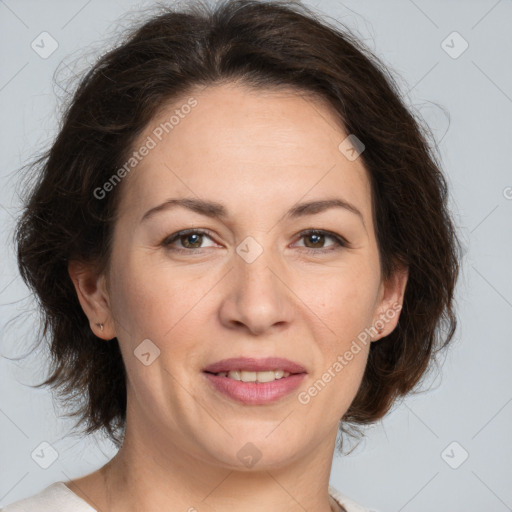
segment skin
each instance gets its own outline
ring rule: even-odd
[[[361,158],[351,161],[337,148],[347,135],[327,105],[292,91],[257,91],[231,83],[199,90],[159,112],[133,147],[138,148],[159,123],[165,120],[192,95],[199,103],[124,179],[110,267],[100,276],[82,262],[71,262],[68,270],[93,333],[107,341],[117,336],[127,371],[127,426],[125,442],[116,456],[98,471],[67,483],[70,488],[95,508],[104,511],[185,511],[194,508],[203,511],[336,511],[327,493],[338,424],[353,400],[361,382],[370,346],[370,339],[345,367],[307,404],[300,403],[297,395],[311,387],[350,346],[357,336],[402,301],[408,276],[406,268],[386,282],[382,281],[371,209],[370,183]],[[298,390],[272,404],[243,406],[212,389],[201,371],[207,364],[235,356],[281,356],[302,364],[308,373]],[[229,213],[225,220],[211,218],[181,207],[163,211],[141,223],[143,214],[168,198],[197,197],[222,203]],[[300,201],[342,198],[358,208],[364,218],[339,207],[295,219],[283,219],[286,211]],[[264,251],[251,264],[238,255],[235,248],[248,236],[253,237]],[[210,230],[211,236],[178,238],[171,246],[188,252],[180,253],[161,246],[164,239],[175,232],[191,228]],[[146,367],[133,352],[147,338],[160,348],[160,356]],[[236,453],[250,441],[262,455],[250,469],[239,460]],[[299,233],[312,228],[331,231],[347,239],[349,247],[338,247],[329,234],[319,240]],[[398,312],[371,341],[376,342],[397,327]]]

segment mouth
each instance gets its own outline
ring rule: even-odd
[[[306,369],[298,363],[285,358],[271,357],[257,359],[248,357],[238,357],[221,360],[209,365],[203,369],[203,372],[209,373],[247,382],[266,382],[288,377],[289,375],[296,374],[307,373]]]
[[[284,358],[266,358],[262,359],[244,358],[231,358],[217,362],[204,368],[203,372],[214,389],[234,400],[247,405],[260,405],[275,401],[289,394],[298,387],[307,373],[306,369],[299,364]]]
[[[270,382],[284,378],[286,378],[293,374],[281,369],[277,370],[253,371],[243,370],[234,370],[214,373],[210,372],[204,372],[214,375],[248,383],[250,382],[263,383]]]

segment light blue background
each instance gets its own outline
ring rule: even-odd
[[[512,282],[511,275],[512,219],[512,3],[508,0],[455,1],[397,0],[319,1],[306,3],[351,26],[377,54],[398,73],[403,92],[431,126],[440,143],[442,159],[451,189],[450,203],[467,249],[457,293],[459,326],[453,346],[438,376],[426,381],[433,390],[404,400],[380,425],[367,429],[367,439],[348,457],[334,459],[331,484],[360,503],[381,512],[512,510],[512,402],[511,354]],[[132,8],[150,3],[105,0],[74,1],[0,0],[0,105],[2,116],[0,144],[0,247],[2,264],[0,278],[0,355],[12,358],[26,353],[38,328],[34,306],[17,272],[10,234],[20,208],[14,190],[18,180],[17,169],[46,144],[57,130],[57,96],[62,97],[66,80],[79,70],[69,63],[89,48],[108,48],[115,21]],[[98,436],[83,440],[67,436],[72,422],[61,418],[49,390],[34,390],[27,385],[44,379],[43,353],[16,363],[0,356],[0,507],[35,493],[56,480],[68,480],[94,471],[114,455],[113,446]],[[31,452],[42,442],[50,442],[60,456],[48,469],[42,469],[31,459]],[[59,43],[56,51],[44,60],[31,47],[31,42],[45,30]],[[454,60],[440,45],[455,30],[470,44],[466,51]],[[463,448],[470,457],[455,470],[445,462],[457,463]],[[447,39],[454,52],[463,47],[461,39]],[[52,84],[52,75],[59,66],[58,84]],[[458,444],[453,451],[444,451],[455,440]],[[32,312],[15,318],[26,309]]]

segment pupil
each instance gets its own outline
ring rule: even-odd
[[[191,243],[193,244],[189,244],[188,241],[190,238],[191,237],[196,237],[200,238],[202,236],[198,234],[187,234],[189,235],[185,235],[185,242],[186,240],[185,246],[188,247],[190,245],[194,245],[194,242]],[[197,239],[196,242],[197,244]]]
[[[309,238],[315,239],[316,237],[317,241],[312,243],[315,245],[319,243],[320,243],[320,239],[324,236],[322,235],[317,234],[313,234],[309,235]]]

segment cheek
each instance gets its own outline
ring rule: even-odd
[[[315,314],[308,316],[318,327],[314,336],[322,354],[321,358],[322,362],[318,369],[313,389],[306,390],[306,400],[320,394],[322,396],[314,401],[321,407],[332,407],[334,416],[341,418],[353,400],[361,383],[365,369],[371,343],[368,329],[371,325],[378,286],[378,276],[370,266],[358,268],[354,267],[339,268],[335,276],[333,272],[319,280],[315,287],[303,288],[303,293],[308,294],[305,302]],[[323,321],[319,324],[316,317]]]
[[[204,272],[190,273],[179,267],[173,269],[156,262],[157,258],[150,257],[143,251],[133,251],[119,261],[112,278],[112,290],[113,298],[112,311],[122,328],[122,336],[131,338],[130,344],[135,345],[146,338],[153,339],[161,344],[172,338],[173,334],[185,325],[189,325],[193,318],[193,311],[214,283],[204,275]]]
[[[299,403],[304,406],[304,413],[312,420],[319,417],[329,425],[334,421],[340,421],[354,399],[361,384],[366,366],[369,349],[369,343],[356,346],[341,343],[326,357],[322,366],[310,380],[309,385],[304,387],[298,396]]]
[[[118,338],[126,368],[133,390],[144,403],[162,406],[155,403],[172,379],[161,367],[168,368],[174,376],[181,371],[187,373],[188,369],[179,364],[185,361],[191,361],[191,365],[199,357],[197,348],[188,339],[193,340],[189,333],[201,330],[201,324],[194,315],[194,307],[204,295],[199,286],[199,281],[195,285],[178,272],[171,272],[150,263],[150,258],[133,255],[126,257],[122,263],[118,263],[115,271],[112,276],[112,310],[118,329]],[[145,346],[154,360],[149,366],[144,366],[138,358],[134,356],[134,352],[140,353],[139,347]],[[160,350],[159,355],[152,344],[140,345],[147,338]],[[177,368],[173,368],[173,361],[177,362]]]
[[[304,302],[335,334],[339,340],[345,340],[353,336],[357,336],[358,332],[369,326],[373,316],[378,286],[375,270],[368,266],[358,268],[348,266],[315,279],[314,286],[303,286],[300,296],[304,298]]]

